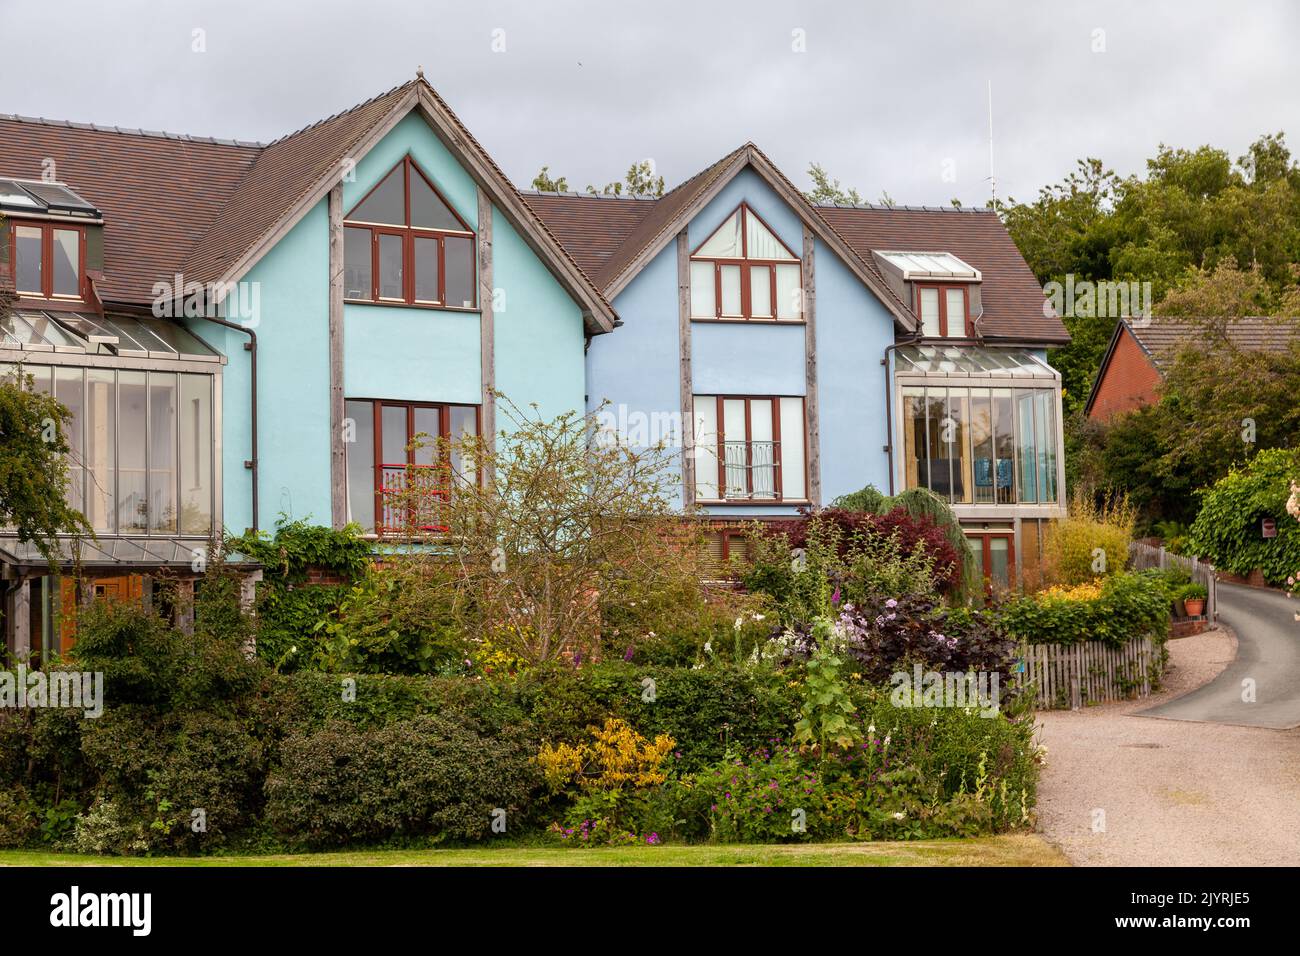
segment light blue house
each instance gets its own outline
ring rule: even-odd
[[[593,339],[586,361],[588,405],[631,442],[677,441],[681,504],[705,514],[715,527],[714,550],[725,559],[742,523],[819,507],[870,484],[887,492],[925,486],[951,501],[990,577],[1008,583],[1039,559],[1044,521],[1062,514],[1063,465],[1059,375],[1045,363],[1045,349],[1069,339],[996,214],[986,210],[813,206],[755,145],[747,143],[658,199],[531,193],[525,195],[615,306],[623,324],[614,335]]]

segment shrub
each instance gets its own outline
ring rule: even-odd
[[[1046,539],[1044,550],[1044,573],[1049,580],[1068,585],[1084,583],[1098,577],[1122,571],[1128,562],[1129,546],[1132,540],[1135,515],[1125,498],[1115,498],[1099,506],[1091,495],[1079,493],[1070,502],[1067,516],[1052,523]]]
[[[290,520],[281,514],[272,534],[259,533],[228,539],[229,550],[240,552],[264,564],[264,577],[257,591],[257,645],[259,657],[280,669],[293,670],[312,659],[311,646],[319,624],[334,611],[349,589],[347,585],[307,584],[310,570],[329,572],[349,581],[362,577],[369,565],[372,551],[359,526],[350,524],[341,529],[313,525],[304,520]]]
[[[144,855],[150,850],[150,843],[144,824],[126,813],[112,800],[100,800],[85,812],[77,816],[71,843],[74,851],[85,854],[116,855]]]
[[[1281,585],[1300,570],[1300,523],[1288,517],[1286,509],[1291,483],[1300,473],[1300,453],[1289,449],[1274,448],[1261,451],[1244,466],[1234,469],[1202,494],[1202,508],[1191,528],[1189,549],[1210,561],[1220,570],[1243,576],[1259,569],[1270,584]],[[1276,538],[1262,538],[1261,521],[1266,518],[1274,519],[1277,527]]]
[[[281,766],[267,779],[267,820],[290,844],[313,847],[400,841],[475,840],[489,835],[495,809],[505,810],[507,825],[524,820],[527,801],[541,780],[523,733],[505,727],[490,737],[471,724],[429,715],[366,730],[337,722],[317,732],[294,735],[283,744]]]
[[[463,601],[458,581],[458,569],[447,562],[427,555],[406,555],[373,567],[341,597],[335,614],[323,621],[313,663],[322,670],[351,673],[363,672],[408,674],[461,670],[469,652],[461,615]]]
[[[0,789],[0,848],[11,848],[27,846],[35,841],[39,831],[39,823],[36,806],[25,789],[21,787],[9,789]]]
[[[1053,588],[1009,601],[997,610],[997,618],[1009,637],[1022,642],[1071,644],[1095,640],[1115,645],[1144,636],[1163,643],[1169,632],[1171,591],[1165,578],[1160,572],[1119,572],[1087,584]]]

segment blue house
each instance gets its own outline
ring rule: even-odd
[[[742,521],[792,514],[872,483],[883,490],[925,485],[954,502],[991,576],[1009,581],[1036,556],[1042,521],[1061,513],[1060,378],[1044,361],[1045,348],[1068,339],[996,215],[982,211],[813,206],[753,144],[746,144],[658,199],[519,192],[421,75],[411,82],[267,145],[0,115],[0,282],[17,296],[0,323],[0,375],[20,370],[74,411],[71,497],[93,523],[99,541],[82,549],[83,591],[55,579],[31,546],[0,530],[6,645],[18,654],[67,648],[56,624],[60,609],[110,593],[147,597],[155,574],[191,575],[213,534],[270,526],[280,514],[338,526],[355,520],[378,538],[394,525],[388,495],[445,465],[407,446],[415,435],[497,434],[496,390],[548,417],[584,407],[610,417],[610,427],[678,448],[681,506],[705,514],[724,558]]]
[[[630,440],[667,441],[678,435],[681,504],[702,511],[714,526],[714,553],[726,559],[743,523],[821,506],[870,484],[886,492],[925,486],[952,503],[988,576],[1007,585],[1040,560],[1044,522],[1064,513],[1060,377],[1045,361],[1046,348],[1066,343],[1069,337],[996,214],[986,210],[812,205],[752,142],[737,149],[659,199],[532,193],[525,195],[617,309],[622,325],[615,334],[593,339],[586,362],[588,405]]]

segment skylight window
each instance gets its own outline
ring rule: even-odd
[[[951,253],[939,252],[878,251],[875,253],[900,272],[905,281],[930,279],[956,281],[980,281],[982,277],[979,271]]]
[[[62,183],[11,179],[0,179],[0,209],[57,216],[67,216],[82,219],[101,219],[101,213],[95,206],[82,198]]]

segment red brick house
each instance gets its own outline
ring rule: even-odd
[[[1300,325],[1295,320],[1270,317],[1252,317],[1222,321],[1186,318],[1123,318],[1116,327],[1085,407],[1085,412],[1092,420],[1105,421],[1157,400],[1159,386],[1169,365],[1183,348],[1205,342],[1209,338],[1222,335],[1237,348],[1245,350],[1283,350],[1300,337]]]

